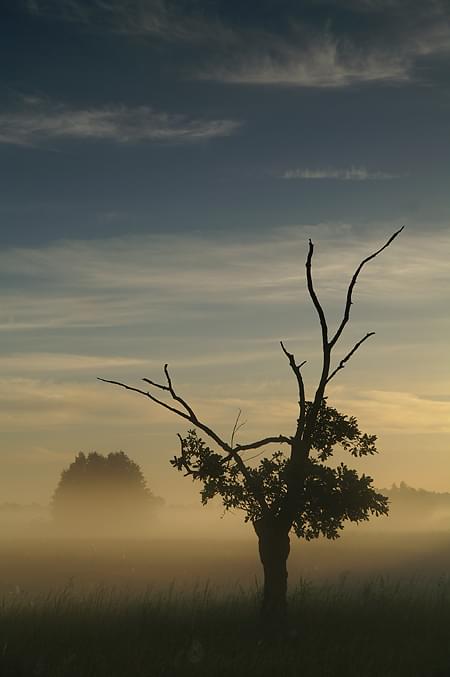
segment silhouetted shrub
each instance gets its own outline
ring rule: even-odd
[[[122,535],[126,533],[134,534],[142,530],[154,514],[156,508],[162,504],[162,499],[155,497],[149,489],[140,467],[122,451],[104,456],[95,452],[87,454],[79,453],[67,469],[63,470],[52,500],[52,514],[58,527],[83,534],[96,533],[108,535],[115,533]]]

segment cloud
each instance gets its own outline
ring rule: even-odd
[[[87,382],[58,381],[48,378],[14,378],[0,379],[0,424],[4,432],[40,430],[85,425],[133,428],[151,426],[179,428],[180,419],[138,394],[124,392],[119,388],[91,380]],[[226,438],[240,409],[246,424],[240,434],[240,442],[246,442],[265,434],[290,434],[293,430],[298,410],[294,389],[287,374],[283,385],[276,381],[267,382],[264,388],[254,381],[239,385],[223,383],[218,386],[177,380],[177,389],[188,401],[201,420],[206,421]],[[418,434],[450,433],[450,401],[443,399],[430,399],[409,391],[365,390],[352,385],[351,389],[345,388],[329,388],[329,402],[339,410],[356,416],[364,430],[371,432]],[[139,379],[134,381],[139,388]]]
[[[145,430],[177,431],[181,422],[144,399],[95,381],[97,375],[139,384],[142,376],[161,379],[161,365],[169,361],[178,391],[186,396],[200,416],[227,437],[240,408],[248,422],[242,433],[242,442],[266,434],[291,433],[296,415],[295,379],[291,377],[276,339],[289,339],[288,346],[301,359],[306,357],[305,380],[309,397],[320,365],[319,327],[305,289],[303,265],[308,235],[317,243],[313,261],[317,289],[331,323],[341,312],[349,277],[361,259],[384,242],[391,231],[374,226],[371,233],[357,234],[353,228],[325,226],[288,229],[270,237],[237,242],[225,236],[212,238],[156,236],[113,238],[105,241],[61,242],[43,247],[10,249],[0,253],[0,322],[11,316],[9,335],[3,334],[0,361],[0,423],[2,430],[31,436],[52,430],[74,441],[90,427],[97,430],[125,429],[124,435],[143,435]],[[358,354],[329,390],[331,404],[360,418],[363,429],[376,432],[447,432],[450,416],[445,356],[448,319],[443,309],[448,306],[450,236],[447,230],[440,233],[410,233],[406,230],[390,249],[365,269],[355,290],[351,321],[334,359],[339,360],[360,336],[372,329],[378,332],[383,321],[391,326],[377,335],[365,356]],[[117,329],[96,333],[99,321]],[[36,332],[31,328],[47,324],[50,330]],[[427,318],[430,308],[437,310],[438,317]],[[374,389],[360,390],[360,379]],[[395,393],[388,390],[395,372]],[[62,340],[65,353],[57,353]]]
[[[181,143],[205,141],[217,137],[228,136],[236,132],[241,123],[230,120],[205,120],[188,118],[182,115],[158,112],[147,106],[132,108],[123,105],[98,108],[74,109],[62,104],[54,103],[32,97],[23,98],[22,109],[11,112],[0,112],[0,143],[27,146],[33,146],[49,140],[70,139],[88,140],[88,139],[113,141],[119,143],[130,143],[142,141],[161,143]]]
[[[321,88],[340,88],[362,83],[387,82],[407,82],[417,78],[416,66],[422,59],[430,56],[450,53],[450,10],[446,0],[431,0],[425,4],[417,0],[347,0],[322,3],[322,11],[317,12],[317,2],[279,4],[265,0],[246,22],[245,15],[238,22],[224,0],[213,3],[189,3],[170,0],[107,0],[28,0],[30,12],[44,14],[48,13],[66,20],[130,36],[139,35],[197,48],[201,67],[195,54],[182,62],[181,68],[189,77],[241,84],[278,85]]]
[[[117,369],[148,365],[148,361],[133,358],[96,356],[59,353],[36,352],[34,353],[14,353],[6,355],[0,355],[0,372],[3,374],[8,371],[27,373],[32,372],[46,372],[93,371],[103,369]]]
[[[171,413],[142,396],[132,393],[125,393],[119,388],[103,383],[96,382],[94,378],[87,382],[60,381],[49,378],[30,378],[12,377],[0,379],[0,424],[3,432],[39,430],[47,430],[69,426],[91,425],[112,427],[161,426],[169,425],[177,429],[181,421]],[[237,396],[234,387],[221,384],[220,390],[208,387],[208,396],[203,392],[206,387],[179,381],[176,386],[179,393],[188,393],[189,402],[201,419],[221,428],[219,434],[229,435],[239,409],[244,411],[248,424],[241,436],[242,440],[257,435],[258,425],[268,430],[284,425],[293,426],[297,407],[295,400],[287,401],[271,392],[262,391],[250,386],[241,388]]]
[[[428,57],[450,54],[450,9],[447,2],[436,0],[426,5],[415,0],[406,0],[402,2],[389,2],[345,3],[329,2],[320,20],[312,9],[313,3],[304,3],[303,7],[291,8],[277,14],[274,26],[283,26],[277,30],[266,24],[260,25],[256,16],[254,24],[244,27],[234,26],[233,41],[219,42],[214,58],[208,59],[208,66],[197,71],[197,77],[229,83],[256,85],[272,85],[332,89],[367,83],[408,83],[425,76],[418,73],[417,66]]]
[[[28,468],[30,464],[39,465],[57,464],[59,467],[63,463],[69,463],[73,461],[74,457],[74,453],[72,452],[58,450],[54,450],[44,446],[36,445],[31,444],[27,449],[23,449],[14,452],[14,461],[19,465],[26,464]]]
[[[306,294],[302,262],[305,256],[309,236],[317,242],[314,269],[321,298],[332,308],[340,307],[351,274],[361,259],[380,245],[394,229],[374,225],[366,239],[347,226],[323,226],[300,226],[253,240],[241,238],[238,242],[224,235],[212,237],[160,235],[116,238],[101,240],[56,242],[43,247],[10,249],[0,252],[0,331],[17,332],[38,329],[118,327],[173,324],[175,317],[186,326],[209,317],[214,307],[219,315],[224,309],[283,308],[290,314],[310,305]],[[355,303],[362,296],[369,305],[381,299],[393,299],[407,307],[426,300],[428,309],[439,302],[446,303],[450,279],[450,272],[446,255],[450,247],[450,236],[446,230],[431,236],[406,230],[391,248],[363,271],[364,283],[358,287]]]
[[[304,377],[310,397],[321,358],[318,323],[305,288],[303,263],[309,235],[315,240],[314,277],[331,329],[342,314],[346,288],[351,275],[362,258],[382,244],[391,231],[376,229],[363,237],[347,227],[336,228],[324,226],[292,228],[267,238],[237,242],[224,236],[211,238],[156,236],[113,238],[104,241],[62,242],[43,247],[10,249],[0,253],[0,330],[2,334],[0,399],[3,430],[91,424],[106,425],[108,416],[118,425],[125,419],[139,426],[149,414],[149,403],[142,398],[143,407],[131,414],[134,397],[118,392],[112,410],[95,387],[96,375],[139,384],[143,376],[159,381],[163,364],[168,361],[180,393],[188,395],[206,421],[228,426],[240,407],[249,421],[245,435],[258,436],[258,425],[272,434],[295,420],[295,383],[291,380],[278,341],[283,338],[299,360],[308,358]],[[355,390],[348,395],[331,387],[330,394],[345,411],[361,413],[375,430],[382,429],[383,411],[393,427],[389,405],[366,395],[355,395],[360,379],[388,390],[393,371],[397,374],[396,390],[409,387],[422,395],[431,389],[440,401],[449,384],[444,371],[448,319],[442,309],[448,306],[450,233],[409,233],[405,231],[392,247],[366,267],[355,290],[351,321],[334,356],[334,365],[367,330],[378,332],[371,345],[336,379],[336,383],[352,383]],[[412,386],[411,366],[419,355],[427,355],[426,378],[420,378],[416,368]],[[151,421],[168,421],[167,415],[150,413]],[[428,412],[442,410],[432,403],[424,405]],[[120,409],[122,399],[130,400],[130,409]],[[376,408],[378,412],[374,424],[370,418]]]
[[[139,371],[152,369],[156,372],[160,372],[162,367],[161,361],[156,359],[107,356],[99,356],[64,353],[50,353],[43,351],[41,352],[6,353],[0,356],[0,370],[2,374],[12,373],[24,376],[31,373],[47,374],[57,372],[62,375],[71,372],[81,372],[100,373],[104,374],[106,370],[112,371],[139,368]],[[231,351],[216,353],[204,353],[198,356],[186,356],[182,359],[176,359],[173,365],[177,370],[184,369],[193,369],[206,366],[223,366],[259,362],[263,362],[273,355],[273,350],[249,350]],[[272,344],[276,344],[275,338]]]
[[[69,22],[78,23],[87,27],[95,27],[129,36],[151,36],[172,42],[177,41],[193,43],[227,42],[234,39],[234,31],[217,17],[208,13],[208,7],[201,7],[201,3],[181,3],[175,0],[30,0],[25,0],[25,6],[29,12],[35,15],[48,16]]]
[[[1,378],[0,383],[0,402],[1,406],[0,423],[3,431],[24,431],[32,429],[40,430],[64,427],[70,425],[112,425],[112,422],[119,425],[134,425],[145,422],[145,417],[148,413],[148,403],[143,400],[137,402],[130,398],[117,398],[118,393],[103,389],[92,379],[91,383],[73,383],[69,381],[62,382],[49,379],[19,378]]]
[[[450,401],[444,399],[440,400],[431,400],[413,393],[401,391],[361,390],[356,396],[338,396],[334,399],[337,407],[345,411],[352,411],[363,424],[375,430],[381,430],[385,432],[424,433],[450,433]]]
[[[379,171],[370,171],[363,167],[352,167],[349,169],[334,169],[330,168],[324,169],[295,169],[287,170],[282,174],[281,178],[288,179],[295,179],[318,180],[323,179],[361,181],[370,180],[388,180],[400,178],[400,175]]]
[[[380,50],[368,51],[340,46],[338,39],[328,34],[304,38],[301,34],[297,40],[284,41],[275,36],[268,35],[265,41],[254,44],[253,49],[243,46],[240,56],[230,59],[201,71],[197,74],[200,79],[215,80],[227,83],[258,85],[273,85],[318,88],[339,88],[365,82],[394,81],[400,82],[409,80],[409,65],[402,55],[384,53]]]

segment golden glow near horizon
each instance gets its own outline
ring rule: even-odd
[[[247,423],[240,433],[240,439],[292,432],[296,417],[296,386],[278,345],[281,338],[300,360],[306,359],[305,380],[311,394],[320,365],[320,329],[305,288],[304,267],[308,236],[317,244],[312,265],[317,289],[332,324],[337,322],[343,308],[347,283],[360,259],[383,243],[399,224],[382,224],[363,234],[348,226],[289,227],[256,239],[219,236],[129,236],[93,241],[70,240],[39,247],[17,247],[0,253],[0,267],[9,284],[0,291],[2,347],[0,353],[0,435],[2,454],[1,501],[48,501],[62,468],[81,450],[105,452],[123,449],[142,466],[153,492],[178,502],[193,501],[199,490],[171,469],[168,462],[177,445],[176,432],[185,430],[184,422],[141,397],[96,381],[97,376],[137,383],[144,375],[158,381],[164,364],[169,361],[178,390],[224,438],[229,437],[239,409]],[[363,429],[378,436],[379,455],[359,463],[380,487],[404,480],[409,484],[442,491],[450,490],[450,372],[448,347],[450,270],[448,264],[450,234],[445,228],[431,237],[406,229],[390,248],[363,270],[355,290],[351,319],[334,354],[336,361],[369,330],[376,332],[332,382],[328,392],[330,404],[357,417]]]

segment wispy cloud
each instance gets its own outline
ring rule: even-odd
[[[107,370],[130,370],[136,368],[161,372],[161,361],[156,359],[107,356],[101,356],[65,353],[31,352],[18,353],[14,352],[0,355],[0,373],[5,374],[14,373],[24,377],[32,373],[46,374],[53,373],[65,374],[69,372],[78,372],[103,373]],[[186,356],[182,359],[175,360],[174,365],[177,370],[195,369],[199,367],[232,365],[248,363],[263,362],[273,355],[273,350],[253,350],[249,346],[247,350],[221,352],[220,354],[203,352],[200,356]],[[275,338],[272,343],[276,344]]]
[[[339,88],[361,83],[386,82],[405,82],[415,79],[415,66],[420,59],[431,55],[450,52],[450,13],[446,0],[432,0],[425,4],[418,0],[390,1],[367,0],[362,2],[348,1],[327,3],[327,21],[315,18],[307,3],[288,4],[277,13],[275,22],[270,23],[270,6],[266,5],[269,21],[264,21],[265,12],[255,13],[251,25],[236,21],[227,11],[226,2],[210,3],[179,3],[167,0],[59,0],[28,0],[29,11],[42,14],[48,13],[63,19],[128,35],[148,36],[171,42],[188,43],[203,51],[202,67],[189,62],[183,64],[183,70],[194,77],[232,83],[281,85],[321,88]],[[339,12],[345,13],[343,22]]]
[[[280,177],[284,179],[295,179],[318,180],[322,179],[359,181],[372,180],[388,180],[400,178],[402,175],[379,171],[371,171],[363,167],[352,167],[348,169],[335,169],[331,168],[319,169],[294,169],[286,170]]]
[[[32,352],[30,353],[13,353],[6,356],[0,354],[0,373],[11,372],[26,374],[32,372],[52,372],[93,371],[103,369],[117,369],[148,365],[148,361],[134,358],[97,356],[61,353]]]
[[[199,77],[240,84],[292,86],[328,89],[339,88],[366,83],[392,82],[403,83],[415,80],[417,76],[415,69],[420,60],[430,56],[450,53],[450,11],[443,3],[435,2],[432,11],[416,6],[409,8],[415,2],[406,2],[402,5],[392,2],[380,15],[380,8],[374,3],[366,8],[368,15],[373,14],[373,26],[386,27],[362,31],[336,30],[332,12],[326,28],[307,24],[307,16],[294,16],[287,21],[288,28],[283,35],[266,30],[245,35],[237,31],[234,38],[240,41],[241,47],[223,55],[200,73]],[[353,6],[355,22],[358,24],[360,8]],[[345,25],[349,25],[348,16]]]
[[[362,390],[357,395],[339,396],[334,398],[338,407],[346,411],[352,411],[364,424],[369,423],[373,428],[387,432],[428,433],[450,433],[450,401],[443,399],[430,400],[414,393],[401,391]]]
[[[197,236],[128,237],[88,242],[61,242],[43,247],[0,251],[0,322],[11,334],[2,333],[0,364],[0,427],[21,448],[35,447],[51,433],[54,446],[66,450],[97,448],[114,449],[123,439],[124,449],[157,449],[150,462],[165,464],[174,451],[180,420],[143,398],[95,381],[97,375],[139,384],[143,375],[158,381],[163,377],[161,367],[168,360],[178,392],[186,397],[200,417],[228,439],[239,408],[248,422],[240,435],[243,442],[269,434],[292,434],[297,412],[296,387],[276,339],[289,338],[288,347],[301,359],[308,359],[304,373],[307,392],[310,397],[320,368],[320,330],[305,288],[303,265],[309,236],[315,241],[314,272],[316,287],[333,328],[335,316],[341,316],[348,279],[360,260],[383,242],[393,229],[375,224],[365,233],[345,226],[296,227],[267,236],[238,241],[222,235],[204,239]],[[448,318],[443,309],[448,308],[450,234],[446,230],[418,233],[405,231],[396,243],[368,266],[355,290],[351,321],[335,356],[335,365],[367,330],[375,330],[379,335],[329,386],[330,402],[340,410],[357,416],[363,430],[379,434],[448,433],[450,416],[447,361]],[[113,331],[96,329],[100,322],[116,327]],[[262,343],[269,332],[274,341]],[[48,330],[31,329],[47,324]]]
[[[0,424],[3,431],[17,431],[58,428],[73,425],[106,425],[110,427],[126,427],[147,426],[151,422],[152,426],[177,424],[177,419],[163,408],[154,405],[139,395],[125,397],[120,390],[94,380],[94,374],[89,382],[64,381],[48,378],[24,378],[16,377],[0,379]],[[287,400],[274,393],[272,383],[272,392],[255,392],[254,386],[240,387],[236,396],[236,388],[222,384],[216,393],[214,387],[208,397],[202,392],[203,388],[196,384],[177,383],[178,392],[190,392],[189,401],[202,419],[219,426],[228,434],[240,408],[244,410],[249,421],[242,436],[247,439],[247,433],[254,434],[254,426],[262,424],[270,429],[283,424],[291,426],[295,420],[296,402]]]
[[[98,108],[75,109],[60,103],[54,103],[44,100],[31,97],[23,99],[21,108],[13,111],[0,112],[0,143],[31,146],[50,140],[67,139],[82,139],[107,140],[119,143],[130,143],[142,141],[161,143],[182,143],[203,141],[217,137],[228,136],[236,132],[241,123],[231,120],[206,120],[189,118],[183,115],[159,112],[148,106],[132,108],[125,106],[113,106]]]
[[[216,16],[208,14],[208,8],[196,3],[178,3],[171,0],[93,0],[23,0],[28,11],[34,15],[51,16],[65,21],[78,23],[87,26],[94,26],[128,36],[150,36],[173,42],[177,41],[202,44],[216,42],[227,42],[234,39],[234,31]]]
[[[148,402],[145,398],[130,394],[126,396],[119,390],[95,381],[95,371],[89,381],[81,382],[56,380],[49,378],[3,378],[0,382],[0,423],[4,431],[19,431],[58,428],[71,425],[106,425],[110,427],[163,426],[177,426],[177,419],[167,411]],[[295,423],[297,405],[288,378],[282,386],[278,381],[268,382],[263,390],[254,381],[239,385],[223,383],[218,387],[195,383],[177,382],[178,391],[186,395],[195,410],[201,418],[220,428],[222,433],[228,434],[238,411],[242,410],[247,424],[241,435],[242,440],[249,440],[260,431],[290,433]],[[350,412],[357,417],[363,428],[372,431],[415,433],[450,433],[450,401],[443,399],[429,400],[409,391],[377,390],[363,390],[352,384],[351,388],[329,389],[330,401],[341,411]]]
[[[75,383],[68,381],[63,382],[50,379],[14,378],[0,380],[0,399],[1,407],[0,420],[3,431],[56,428],[69,425],[90,424],[110,425],[113,420],[128,425],[143,423],[148,412],[145,401],[120,401],[115,392],[104,392],[93,376],[90,383]]]
[[[367,239],[355,235],[353,229],[344,226],[331,228],[325,225],[291,228],[255,241],[242,239],[237,242],[225,236],[209,237],[160,235],[52,243],[45,247],[8,249],[0,253],[0,265],[2,286],[0,328],[11,331],[35,327],[90,326],[126,326],[173,316],[175,307],[181,316],[200,317],[208,312],[209,304],[248,307],[258,304],[309,304],[304,290],[304,275],[299,263],[304,257],[309,236],[321,243],[315,267],[322,294],[329,299],[338,298],[345,289],[350,274],[363,256],[378,246],[390,232],[376,227]],[[404,303],[419,297],[445,298],[450,273],[446,256],[450,243],[448,233],[444,231],[433,236],[405,232],[396,244],[401,256],[392,248],[365,271],[365,283],[358,292],[368,298],[395,291]]]
[[[317,88],[339,88],[366,82],[393,81],[407,81],[409,77],[409,64],[405,62],[403,55],[385,53],[381,50],[366,51],[361,49],[343,49],[340,45],[338,39],[328,34],[307,37],[300,34],[297,39],[283,40],[273,35],[267,35],[265,40],[242,47],[237,56],[212,65],[198,73],[199,78],[239,84],[291,86]]]

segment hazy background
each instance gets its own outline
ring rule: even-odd
[[[222,514],[216,505],[204,510],[196,505],[165,505],[152,512],[145,525],[130,524],[128,531],[106,522],[105,528],[93,533],[86,522],[75,531],[58,528],[52,521],[48,508],[36,505],[23,506],[3,504],[0,508],[0,593],[10,596],[68,588],[81,593],[103,586],[136,592],[148,589],[165,590],[172,586],[185,591],[211,586],[217,591],[237,590],[239,586],[255,589],[262,581],[256,538],[251,527],[243,524],[239,514]],[[447,577],[450,565],[450,494],[437,494],[404,486],[385,490],[391,501],[391,518],[381,518],[359,526],[349,525],[336,542],[322,538],[307,543],[292,536],[289,564],[289,584],[294,588],[302,580],[322,584],[336,581],[350,585],[379,578],[422,586]]]

